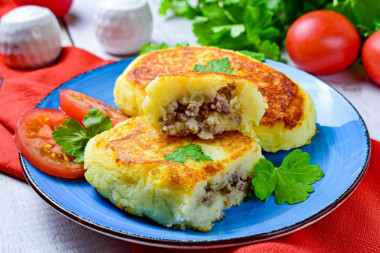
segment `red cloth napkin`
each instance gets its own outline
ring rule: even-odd
[[[307,227],[291,234],[269,241],[231,249],[203,250],[197,250],[196,252],[240,253],[257,252],[276,252],[280,253],[293,252],[333,253],[362,252],[380,252],[380,142],[372,140],[372,151],[370,163],[366,173],[358,187],[348,199],[334,211],[322,219]],[[167,252],[167,250],[135,244],[131,244],[131,251],[134,253],[160,253]],[[174,252],[190,252],[190,250],[178,250]]]
[[[42,68],[34,70],[19,70],[8,67],[1,56],[0,63],[0,78],[2,78],[0,89],[0,138],[1,142],[0,151],[0,170],[21,179],[25,179],[21,170],[18,156],[18,152],[12,137],[16,127],[18,119],[22,112],[33,109],[38,103],[42,99],[51,91],[64,82],[86,71],[103,65],[112,62],[101,59],[81,49],[74,47],[63,48],[62,54],[55,64]]]

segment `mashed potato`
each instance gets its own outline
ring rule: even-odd
[[[220,134],[226,131],[238,130],[245,135],[255,137],[253,126],[258,125],[267,107],[262,96],[258,91],[256,85],[248,80],[235,75],[209,72],[191,72],[189,73],[173,76],[170,75],[166,76],[158,77],[149,84],[146,89],[147,95],[144,100],[143,107],[145,114],[147,114],[151,124],[168,135],[177,136],[184,136],[190,134],[194,134],[203,139],[212,139],[215,134]]]

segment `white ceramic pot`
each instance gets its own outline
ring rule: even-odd
[[[150,42],[152,30],[152,17],[149,6],[145,0],[105,0],[100,2],[96,9],[94,17],[94,24],[96,36],[105,51],[112,54],[123,55],[132,54],[138,52],[141,46]]]
[[[48,65],[55,61],[61,52],[60,29],[59,23],[54,15],[48,8],[30,5],[26,5],[14,9],[3,16],[0,22],[0,50],[6,64],[15,68],[36,68]]]

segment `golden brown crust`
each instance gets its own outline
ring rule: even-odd
[[[195,136],[179,137],[167,137],[150,125],[146,117],[135,117],[126,121],[121,125],[111,130],[106,134],[98,135],[95,144],[98,149],[111,157],[115,157],[115,163],[121,168],[125,168],[123,173],[130,175],[141,175],[142,166],[147,173],[159,176],[158,181],[166,187],[183,191],[191,191],[196,184],[209,178],[225,170],[226,166],[237,159],[243,156],[253,148],[255,152],[259,152],[259,148],[256,140],[243,135],[236,131],[226,132],[222,135],[217,135],[213,140],[204,140],[200,139]],[[215,161],[206,161],[196,162],[192,160],[181,163],[165,160],[164,156],[176,150],[176,147],[181,147],[191,143],[210,146],[222,149],[223,157]]]
[[[244,55],[232,51],[208,47],[179,47],[156,51],[140,57],[130,70],[125,77],[128,82],[140,88],[144,92],[146,87],[155,77],[165,75],[178,75],[186,72],[193,71],[195,64],[200,64],[204,65],[211,60],[216,60],[225,57],[229,57],[233,74],[244,77],[256,83],[259,90],[266,99],[269,107],[260,122],[260,125],[272,126],[278,124],[283,124],[285,128],[291,129],[297,126],[302,120],[304,106],[304,94],[300,90],[299,86],[282,73],[260,62],[254,60]]]
[[[171,74],[173,73],[160,75],[162,77],[179,77],[177,76],[184,77],[205,77],[205,75],[211,76],[209,77],[211,78],[220,79],[222,78],[226,80],[228,82],[232,82],[236,80],[242,80],[247,81],[247,79],[243,77],[234,74],[215,72],[205,72],[190,70],[187,72],[181,72],[173,74]]]

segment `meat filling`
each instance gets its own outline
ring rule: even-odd
[[[182,136],[190,134],[196,134],[201,135],[202,138],[212,138],[213,135],[221,133],[225,130],[220,122],[213,114],[217,113],[226,115],[227,119],[237,127],[241,122],[241,118],[234,112],[230,102],[233,99],[238,100],[233,96],[233,92],[237,86],[230,84],[229,85],[221,88],[217,91],[214,97],[210,97],[202,98],[197,101],[173,101],[172,103],[165,107],[166,113],[166,120],[161,119],[160,123],[163,125],[162,129],[167,135]]]
[[[245,192],[246,188],[247,190],[249,178],[243,179],[241,176],[239,172],[234,172],[231,176],[227,183],[225,185],[218,189],[213,189],[208,183],[205,187],[206,194],[199,200],[199,204],[204,204],[208,206],[211,206],[214,201],[214,196],[216,191],[220,191],[223,195],[227,195],[233,192],[233,191],[244,192],[245,195]],[[227,204],[228,207],[231,206],[231,200],[227,199],[228,203]]]

